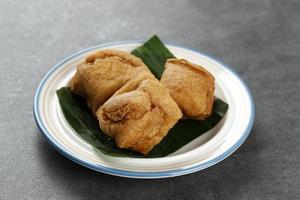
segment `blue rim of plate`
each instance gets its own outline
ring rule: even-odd
[[[84,49],[73,54],[64,59],[57,64],[52,67],[43,78],[37,88],[34,98],[34,103],[33,108],[34,116],[36,123],[42,134],[53,147],[59,152],[66,157],[75,162],[81,165],[96,171],[112,175],[131,178],[139,178],[146,179],[159,178],[163,178],[179,176],[188,174],[202,170],[207,168],[220,162],[229,156],[239,148],[249,135],[253,125],[254,121],[255,111],[255,107],[254,100],[250,91],[248,87],[239,75],[230,67],[222,62],[218,59],[213,56],[206,54],[194,49],[184,47],[179,45],[167,44],[168,45],[176,47],[185,49],[193,52],[199,54],[203,55],[213,60],[221,65],[226,68],[234,74],[242,84],[247,92],[251,105],[251,111],[250,120],[248,125],[241,138],[232,146],[226,151],[224,153],[213,159],[201,164],[181,169],[160,171],[161,172],[147,172],[129,171],[116,169],[92,163],[77,157],[62,146],[59,143],[58,144],[45,127],[41,119],[39,110],[38,105],[39,105],[40,93],[45,83],[51,74],[62,65],[71,59],[79,55],[96,49],[110,46],[114,45],[131,44],[141,44],[145,41],[123,41],[119,42],[115,42],[107,43],[100,45]]]

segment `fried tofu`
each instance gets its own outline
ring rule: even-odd
[[[214,78],[211,73],[204,68],[200,66],[183,59],[168,59],[165,65],[165,70],[162,75],[161,81],[169,91],[172,97],[175,101],[181,110],[185,118],[199,119],[200,120],[205,118],[209,116],[212,112],[213,105],[214,101]]]
[[[103,103],[107,100],[130,79],[140,73],[147,72],[148,75],[153,77],[149,70],[143,62],[138,58],[131,54],[122,51],[116,50],[112,50],[108,49],[106,50],[102,50],[88,56],[84,61],[84,62],[78,65],[76,73],[70,82],[71,90],[75,94],[79,95],[87,100],[88,107],[91,109],[94,114]]]
[[[166,89],[159,81],[154,78],[149,79],[145,79],[146,74],[134,78],[121,88],[107,101],[100,107],[96,114],[101,128],[106,134],[115,139],[117,145],[121,148],[132,149],[146,155],[151,151],[153,147],[157,144],[166,136],[168,132],[182,116],[182,114],[179,108]]]

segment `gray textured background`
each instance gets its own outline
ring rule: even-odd
[[[2,0],[0,4],[0,119],[0,199],[170,199],[300,199],[300,113],[300,105],[300,1],[251,0],[221,1],[99,1],[50,1],[10,1]],[[165,41],[198,49],[218,57],[231,66],[241,75],[252,91],[256,102],[257,113],[252,133],[245,143],[230,157],[213,167],[193,174],[170,179],[156,180],[138,180],[115,177],[95,172],[80,166],[65,158],[53,149],[41,135],[34,122],[32,110],[33,97],[38,83],[51,66],[70,54],[84,48],[107,42],[124,40],[145,39],[156,33]]]

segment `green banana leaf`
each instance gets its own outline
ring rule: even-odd
[[[147,65],[150,70],[155,76],[159,81],[164,70],[164,65],[167,59],[171,58],[175,58],[175,57],[166,47],[156,35],[155,35],[152,37],[140,47],[139,47],[135,49],[130,53],[142,59],[145,64]]]
[[[153,149],[150,153],[146,156],[134,151],[118,148],[114,140],[103,133],[99,127],[98,122],[87,107],[85,100],[76,95],[72,94],[69,87],[64,87],[56,91],[62,111],[66,119],[73,129],[78,133],[80,137],[95,148],[107,155],[123,157],[138,157],[151,158],[167,156],[206,132],[216,126],[226,113],[228,109],[228,104],[217,98],[214,99],[213,112],[211,116],[202,121],[189,119],[185,120],[181,120],[171,129],[166,137],[157,145]],[[174,56],[165,46],[157,36],[154,36],[141,46],[132,51],[133,54],[141,58],[155,76],[159,79],[164,69],[164,63],[169,58],[174,58]]]

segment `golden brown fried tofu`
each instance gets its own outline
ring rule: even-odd
[[[105,133],[116,140],[117,145],[121,148],[132,149],[146,155],[150,152],[152,148],[162,140],[166,136],[168,132],[182,116],[181,111],[164,86],[157,79],[144,79],[146,75],[144,74],[132,79],[118,91],[107,101],[100,107],[96,114],[101,128]]]
[[[128,53],[117,50],[112,50],[108,49],[106,50],[102,50],[91,55],[86,58],[84,62],[78,65],[76,73],[72,79],[70,84],[72,92],[81,96],[87,100],[87,104],[94,114],[103,103],[108,99],[120,88],[130,79],[138,74],[147,72],[148,76],[152,76],[152,75],[144,63],[138,58]]]
[[[207,117],[211,114],[214,100],[214,78],[207,70],[200,66],[183,59],[168,59],[165,65],[165,70],[161,78],[161,81],[168,89],[172,97],[180,108],[185,118],[202,119]]]

